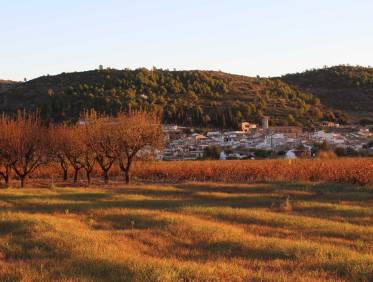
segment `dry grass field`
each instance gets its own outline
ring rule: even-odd
[[[203,182],[157,185],[136,184],[127,186],[115,183],[108,187],[79,187],[8,189],[0,189],[0,281],[373,281],[373,188],[369,186],[357,186],[349,184],[297,183],[233,184]]]

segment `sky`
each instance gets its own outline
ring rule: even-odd
[[[366,66],[373,65],[373,1],[369,0],[281,0],[130,0],[65,0],[61,1],[39,0],[0,0],[0,79],[22,80],[35,78],[42,75],[94,69],[101,65],[118,69],[142,67],[185,70],[189,69],[216,70],[245,75],[276,76],[308,69],[341,64],[361,65]]]

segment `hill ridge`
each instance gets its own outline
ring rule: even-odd
[[[321,120],[325,119],[346,122],[347,116],[341,111],[336,111],[325,105],[313,94],[287,82],[285,78],[270,78],[252,77],[236,74],[231,74],[219,71],[181,70],[175,71],[139,68],[134,70],[125,69],[121,70],[111,69],[64,73],[51,76],[42,76],[24,83],[0,95],[0,111],[12,112],[20,108],[31,110],[40,109],[44,118],[57,121],[70,120],[76,120],[82,110],[92,108],[103,112],[114,113],[120,110],[150,110],[160,112],[165,122],[207,127],[237,128],[240,122],[244,120],[259,122],[264,115],[270,115],[273,125],[300,125],[311,127]]]
[[[302,91],[313,95],[319,98],[323,104],[332,108],[347,112],[353,121],[369,118],[373,120],[373,68],[361,66],[339,65],[338,66],[326,67],[319,69],[313,69],[298,73],[284,75],[280,79]]]

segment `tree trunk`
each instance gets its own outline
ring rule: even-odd
[[[75,169],[74,176],[74,183],[77,183],[78,181],[78,175],[79,169]]]
[[[90,177],[91,171],[86,171],[86,176],[88,185],[92,184],[91,183],[91,175]]]
[[[132,162],[132,157],[128,157],[125,164],[122,159],[121,161],[120,159],[119,164],[120,169],[124,172],[125,182],[127,185],[130,181],[130,170]]]
[[[8,167],[6,167],[5,172],[0,172],[0,178],[3,178],[5,183],[5,187],[9,187],[9,182],[11,173],[11,169]]]
[[[3,174],[1,174],[0,181],[2,177],[3,178],[5,183],[5,186],[8,187],[9,183],[9,175]],[[1,184],[1,180],[0,182]]]
[[[9,187],[9,175],[5,175],[4,178],[5,183],[6,187]]]
[[[68,170],[67,169],[63,169],[63,179],[65,182],[68,178]]]
[[[21,188],[24,188],[25,181],[25,177],[23,176],[21,177],[20,178],[21,184]]]
[[[108,170],[104,170],[103,172],[104,182],[106,184],[110,183],[109,182],[109,177]]]
[[[64,162],[62,158],[60,160],[60,166],[63,171],[63,179],[65,182],[68,178],[68,165]]]
[[[130,176],[129,169],[126,169],[125,172],[125,183],[128,184],[129,184],[130,180]]]

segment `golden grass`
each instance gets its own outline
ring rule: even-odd
[[[110,188],[0,189],[0,281],[373,281],[373,188],[337,184],[285,183],[247,184],[185,183],[181,184],[117,186]],[[292,209],[280,209],[286,201]]]

